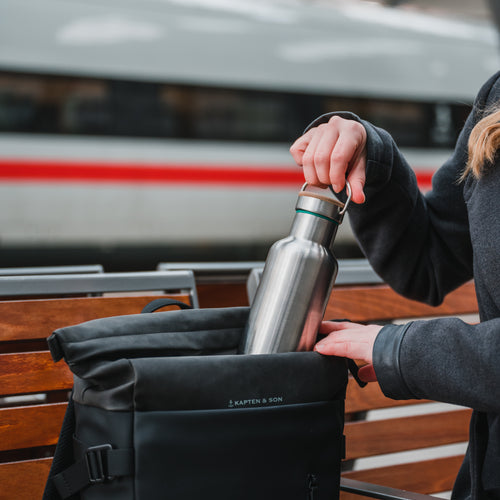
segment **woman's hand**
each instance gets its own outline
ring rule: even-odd
[[[331,185],[336,193],[340,192],[344,187],[346,177],[350,184],[352,191],[352,201],[359,204],[364,202],[365,198],[363,190],[366,177],[366,130],[359,122],[342,118],[334,115],[327,123],[321,124],[311,129],[302,136],[291,146],[290,151],[294,159],[299,166],[303,167],[305,180],[309,184],[319,186]]]
[[[376,381],[377,379],[372,363],[372,355],[375,339],[382,327],[377,325],[364,325],[348,322],[325,321],[321,324],[319,333],[324,334],[329,334],[326,338],[317,343],[314,350],[325,355],[332,355],[365,361],[367,364],[359,369],[359,377],[366,382]]]

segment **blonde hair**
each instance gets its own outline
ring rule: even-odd
[[[479,178],[484,171],[485,166],[493,164],[495,158],[496,152],[500,147],[500,106],[497,105],[495,108],[488,110],[490,112],[480,120],[475,126],[471,132],[468,143],[468,162],[461,178],[463,180],[471,173],[475,178]]]

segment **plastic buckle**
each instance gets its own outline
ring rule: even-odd
[[[108,467],[107,466],[107,452],[113,449],[110,443],[87,448],[85,456],[89,480],[90,484],[102,483],[106,480],[110,480],[114,478],[107,474]]]

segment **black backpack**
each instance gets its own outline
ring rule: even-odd
[[[74,386],[43,500],[77,499],[88,500],[259,500],[317,500],[338,498],[341,460],[344,453],[343,426],[347,367],[345,359],[322,356],[314,352],[250,355],[236,354],[250,309],[237,308],[181,310],[104,318],[57,330],[48,340],[54,360],[65,359],[74,375]]]

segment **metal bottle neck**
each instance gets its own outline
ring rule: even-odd
[[[296,214],[292,226],[291,233],[294,237],[311,240],[325,247],[331,248],[337,232],[339,224],[342,222],[344,205],[338,201],[319,195],[302,191],[299,195],[296,206]]]
[[[293,236],[297,238],[313,241],[325,247],[331,247],[335,238],[338,229],[338,225],[335,221],[328,220],[312,213],[305,213],[297,211],[295,216],[290,233]]]

